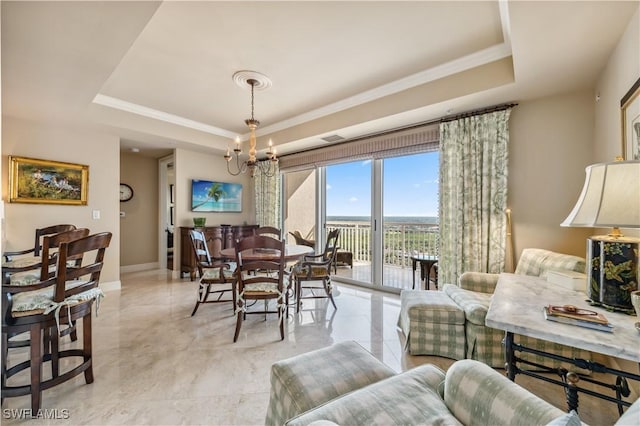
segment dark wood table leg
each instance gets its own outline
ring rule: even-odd
[[[426,264],[429,261],[420,261],[420,269],[421,289],[422,287],[422,282],[425,282],[425,287],[424,285],[425,290],[429,290],[429,285],[427,273],[426,274],[427,269]]]
[[[412,259],[412,269],[413,273],[412,274],[413,282],[412,289],[415,289],[415,275],[417,263],[416,259]]]

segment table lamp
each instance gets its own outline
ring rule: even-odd
[[[584,186],[576,205],[561,226],[576,227],[613,227],[612,232],[607,235],[595,236],[587,238],[587,262],[588,294],[593,304],[602,306],[610,310],[626,312],[633,314],[634,310],[631,301],[631,292],[638,289],[638,278],[640,274],[639,252],[640,248],[640,238],[623,236],[619,228],[640,228],[640,160],[633,161],[618,161],[591,165],[586,168],[586,176]]]

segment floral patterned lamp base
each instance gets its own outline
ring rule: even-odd
[[[594,305],[600,305],[608,309],[633,314],[634,310],[631,300],[631,293],[638,289],[638,281],[640,265],[639,257],[640,245],[640,239],[625,237],[595,236],[587,239],[588,249],[588,264],[590,268],[589,275],[589,288],[588,295]]]

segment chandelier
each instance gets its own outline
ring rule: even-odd
[[[265,76],[259,73],[252,71],[238,71],[233,76],[234,81],[240,86],[249,85],[251,89],[251,118],[244,120],[250,131],[249,142],[249,156],[247,160],[241,161],[240,156],[242,153],[240,138],[236,137],[235,144],[232,155],[228,147],[224,157],[227,162],[227,169],[229,174],[235,176],[248,171],[251,177],[254,177],[257,171],[268,177],[273,177],[277,169],[276,165],[278,161],[276,155],[276,151],[271,140],[269,140],[268,149],[266,153],[267,157],[267,161],[258,161],[256,156],[257,152],[256,147],[256,137],[255,132],[261,123],[254,118],[254,89],[265,89],[271,86],[271,81]],[[232,170],[230,165],[233,157],[235,157],[235,171]]]

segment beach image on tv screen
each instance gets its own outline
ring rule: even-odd
[[[192,182],[192,187],[191,210],[195,212],[242,212],[242,184],[207,181],[194,179]]]

